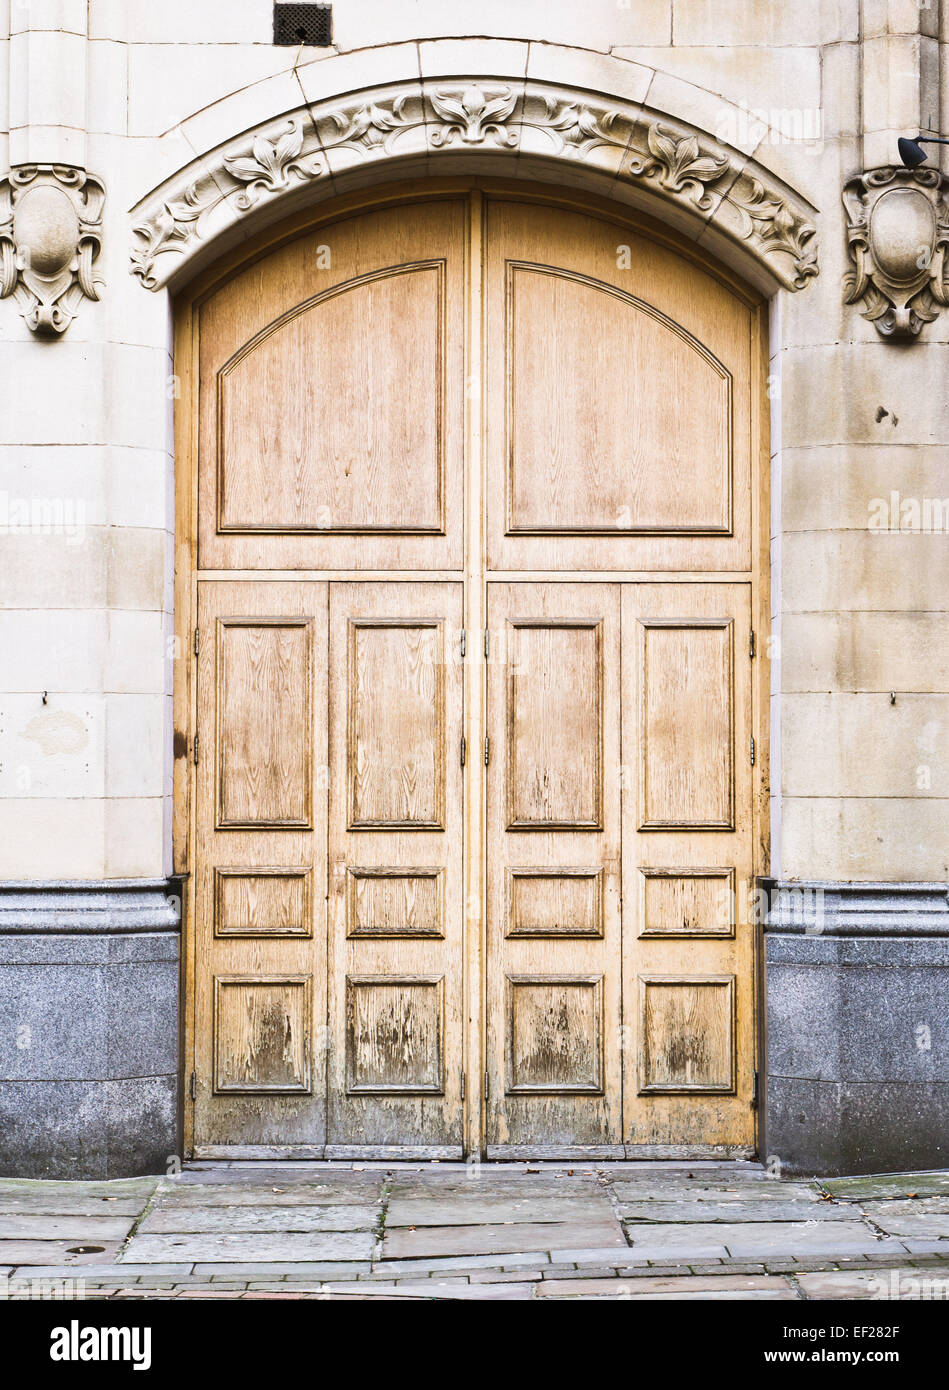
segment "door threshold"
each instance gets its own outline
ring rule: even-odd
[[[347,1161],[369,1160],[374,1161],[464,1161],[464,1152],[461,1145],[454,1146],[368,1145],[295,1145],[195,1145],[192,1156],[193,1161],[230,1162]]]
[[[488,1161],[573,1161],[581,1162],[602,1161],[613,1162],[617,1161],[668,1162],[684,1163],[700,1161],[711,1162],[756,1161],[756,1152],[753,1146],[705,1145],[593,1145],[589,1146],[549,1145],[489,1145],[485,1148]]]
[[[382,1162],[515,1163],[521,1162],[590,1163],[633,1162],[675,1164],[700,1163],[714,1165],[730,1162],[758,1163],[754,1148],[750,1146],[706,1145],[596,1145],[589,1146],[551,1145],[488,1145],[483,1159],[465,1154],[461,1146],[429,1146],[391,1145],[383,1146],[305,1145],[264,1146],[258,1145],[197,1145],[184,1167],[207,1163],[218,1164],[344,1162]]]

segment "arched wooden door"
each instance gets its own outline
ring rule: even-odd
[[[754,1147],[755,929],[739,906],[757,867],[752,617],[759,595],[760,310],[720,272],[606,213],[514,193],[448,186],[439,193],[351,212],[274,243],[182,307],[179,332],[186,440],[195,453],[190,622],[195,629],[187,751],[191,763],[190,1150],[198,1156],[550,1156],[751,1153]]]

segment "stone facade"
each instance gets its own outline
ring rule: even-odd
[[[641,208],[719,257],[771,297],[771,631],[757,639],[771,670],[771,873],[782,885],[821,884],[837,901],[888,902],[885,913],[826,911],[817,928],[796,930],[773,911],[766,933],[768,1075],[762,1085],[767,1152],[796,1172],[945,1164],[947,1053],[941,1006],[949,979],[945,917],[920,905],[944,902],[949,870],[949,660],[945,638],[949,577],[946,204],[939,145],[917,176],[896,172],[898,136],[949,133],[949,3],[890,0],[712,3],[708,0],[529,0],[481,5],[475,38],[468,6],[335,0],[331,49],[273,46],[271,4],[256,0],[5,0],[0,10],[0,162],[0,525],[4,558],[0,594],[0,819],[0,1171],[33,1175],[153,1171],[178,1152],[177,911],[167,903],[172,864],[174,468],[171,295],[200,268],[271,220],[373,181],[457,171],[568,182]],[[897,191],[896,216],[872,221],[869,206]]]

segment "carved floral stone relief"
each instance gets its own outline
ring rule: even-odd
[[[592,164],[624,182],[637,183],[713,222],[719,205],[727,202],[730,212],[721,229],[750,248],[788,288],[800,288],[818,272],[813,224],[806,208],[798,205],[760,169],[748,170],[746,159],[664,119],[652,119],[637,106],[572,95],[543,86],[472,81],[387,89],[368,100],[364,94],[299,112],[249,137],[239,148],[209,157],[204,173],[171,194],[139,205],[131,267],[147,288],[157,288],[173,270],[172,256],[190,253],[207,236],[213,218],[233,217],[301,182],[330,180],[334,174],[377,159],[463,150],[503,151]]]

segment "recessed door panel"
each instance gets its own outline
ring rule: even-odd
[[[457,567],[461,563],[464,405],[464,250],[467,207],[461,198],[353,215],[277,248],[229,278],[197,308],[200,385],[198,408],[198,563],[205,570]]]
[[[683,326],[619,285],[573,270],[509,260],[507,264],[508,438],[508,532],[518,535],[728,534],[731,529],[732,442],[731,373]],[[674,402],[687,399],[690,409],[675,409]]]
[[[444,533],[445,260],[439,259],[400,265],[345,281],[311,298],[256,336],[219,370],[217,404],[218,534],[317,533],[366,535],[379,533]],[[295,384],[287,373],[306,364],[306,376]]]
[[[711,272],[603,217],[495,199],[488,207],[485,289],[489,348],[485,371],[489,567],[505,570],[727,570],[751,566],[751,319],[748,306]]]

